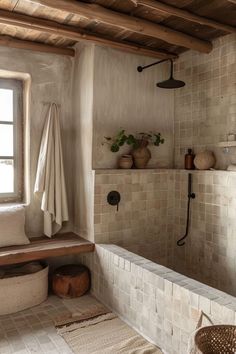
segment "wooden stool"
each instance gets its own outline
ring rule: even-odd
[[[89,290],[90,286],[90,271],[86,266],[82,265],[65,265],[56,269],[53,274],[53,280],[52,285],[54,293],[58,296],[62,298],[72,298],[79,297],[85,294]]]

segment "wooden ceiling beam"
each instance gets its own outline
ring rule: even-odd
[[[74,57],[75,56],[75,52],[73,49],[69,48],[63,48],[49,45],[41,43],[13,38],[9,36],[4,35],[0,35],[0,46],[8,47],[13,48],[28,50],[39,52],[47,53],[51,53],[59,55],[70,56]]]
[[[172,44],[205,53],[209,53],[212,49],[212,44],[208,42],[189,35],[149,21],[110,10],[96,4],[91,4],[73,0],[26,0],[30,2],[43,5],[47,7],[75,14],[81,16],[90,20],[100,22],[115,27],[125,29],[129,31],[159,39]]]
[[[203,25],[204,25],[229,33],[236,33],[236,28],[232,26],[215,21],[190,12],[184,9],[182,9],[165,4],[155,0],[136,0],[137,5],[142,5],[153,10],[164,13],[169,15],[174,16],[193,22]],[[234,0],[235,2],[236,4],[236,0]]]
[[[0,23],[16,27],[47,33],[53,35],[61,36],[68,39],[76,41],[90,41],[98,44],[103,46],[107,46],[124,51],[146,56],[163,59],[172,58],[177,58],[178,55],[159,50],[152,49],[139,45],[114,40],[101,36],[93,34],[82,29],[60,24],[56,22],[48,20],[41,19],[30,16],[7,11],[3,10],[0,10]]]

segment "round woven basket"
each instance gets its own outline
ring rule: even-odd
[[[205,354],[229,354],[236,353],[236,326],[230,325],[214,325],[212,326],[207,326],[199,329],[195,336],[195,343],[200,353]]]

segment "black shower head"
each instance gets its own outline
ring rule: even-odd
[[[157,87],[167,89],[173,89],[180,88],[184,86],[185,86],[185,82],[184,82],[180,80],[176,80],[172,77],[171,77],[167,80],[163,81],[156,84]]]
[[[165,89],[176,89],[185,86],[185,82],[184,82],[180,80],[175,80],[173,77],[173,60],[171,59],[162,59],[162,60],[155,62],[145,66],[138,66],[137,69],[138,72],[142,72],[144,69],[148,68],[157,64],[159,64],[168,60],[170,60],[171,64],[171,69],[170,76],[168,80],[165,80],[156,84],[157,87]]]
[[[180,88],[184,86],[185,86],[185,82],[184,82],[180,80],[175,80],[173,77],[173,62],[174,61],[170,60],[171,62],[171,69],[170,78],[167,80],[165,80],[156,84],[157,87],[167,89],[173,89]]]

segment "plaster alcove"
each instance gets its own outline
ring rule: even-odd
[[[102,145],[105,136],[114,135],[122,127],[133,133],[141,131],[160,131],[165,138],[165,144],[157,148],[151,147],[152,159],[148,167],[164,167],[169,168],[173,167],[174,141],[173,131],[174,125],[174,92],[156,88],[156,82],[167,78],[169,74],[169,66],[167,62],[141,74],[137,72],[137,66],[151,63],[154,59],[88,44],[79,44],[76,48],[76,54],[74,78],[74,120],[76,137],[75,142],[75,174],[79,180],[75,182],[74,215],[74,223],[75,231],[89,240],[94,240],[94,206],[95,170],[103,168],[116,169],[118,155],[129,151],[129,147],[123,147],[118,154],[113,154],[106,145]]]

